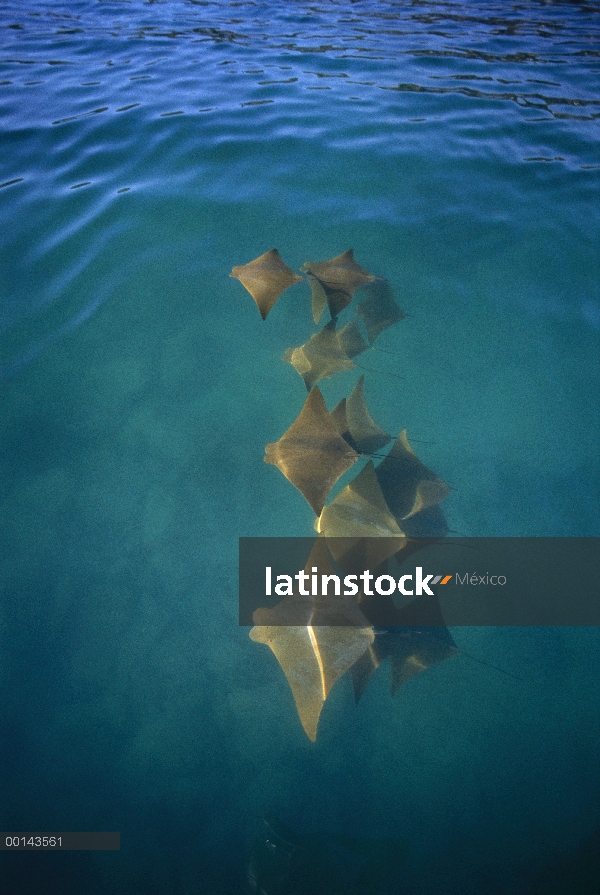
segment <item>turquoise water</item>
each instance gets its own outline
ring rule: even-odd
[[[392,433],[405,427],[421,458],[454,488],[444,507],[452,532],[472,536],[599,536],[598,412],[600,309],[599,209],[600,10],[591,3],[205,2],[37,2],[0,4],[0,568],[3,713],[3,830],[121,830],[119,854],[5,855],[0,868],[5,892],[245,892],[245,862],[265,809],[272,809],[298,830],[395,837],[410,843],[409,859],[389,891],[414,895],[544,892],[532,882],[547,864],[570,856],[600,822],[598,639],[596,630],[455,629],[458,646],[522,677],[510,678],[460,656],[422,674],[391,699],[382,668],[356,709],[347,680],[340,682],[325,706],[316,746],[304,736],[285,680],[270,653],[237,627],[237,537],[310,534],[313,516],[304,500],[261,456],[295,419],[305,397],[304,384],[280,355],[312,334],[308,287],[302,283],[283,295],[265,323],[230,269],[276,246],[291,268],[353,248],[358,263],[390,281],[407,318],[378,341],[397,356],[369,352],[366,390],[374,417]],[[321,384],[329,407],[353,387],[357,375],[347,372]]]

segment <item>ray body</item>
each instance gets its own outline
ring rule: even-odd
[[[338,256],[323,262],[306,262],[301,269],[309,275],[309,280],[313,294],[313,317],[317,323],[324,308],[324,298],[327,303],[332,318],[336,317],[350,302],[356,289],[376,279],[373,275],[359,266],[353,258],[353,250],[350,249]]]
[[[339,339],[339,335],[336,331],[336,322],[334,318],[303,345],[293,349],[288,349],[282,358],[292,364],[303,379],[308,390],[323,378],[328,378],[338,372],[350,370],[355,366],[354,362],[344,351]]]
[[[449,486],[422,463],[410,446],[404,429],[397,438],[388,455],[377,468],[376,474],[385,499],[392,513],[399,522],[406,520],[426,509],[440,503],[449,493]]]
[[[297,590],[290,596],[286,597],[272,609],[259,609],[254,612],[255,627],[250,632],[251,640],[267,644],[274,654],[288,680],[303,728],[312,743],[316,740],[318,722],[324,704],[335,683],[352,667],[373,641],[373,632],[354,599],[341,596],[314,597],[302,595]],[[323,539],[316,539],[305,567],[305,572],[310,575],[312,568],[317,568],[320,574],[332,574],[333,570]],[[297,623],[291,626],[287,623],[291,619]]]
[[[383,278],[372,278],[372,280],[362,285],[362,290],[367,296],[358,303],[357,312],[364,322],[369,342],[373,344],[382,331],[405,318],[405,314],[399,307],[394,299],[392,289],[388,281]]]
[[[371,347],[362,336],[356,318],[336,332],[336,321],[334,317],[318,332],[302,345],[285,351],[283,359],[291,364],[303,379],[308,391],[323,378],[329,378],[336,373],[350,370],[361,365],[354,359]],[[374,371],[367,367],[361,367],[371,372],[378,372],[398,378],[396,374],[385,371]]]
[[[233,267],[230,276],[239,280],[251,295],[256,303],[263,320],[265,319],[279,297],[286,289],[303,279],[292,271],[284,262],[276,249],[272,249],[247,264]]]
[[[437,597],[426,597],[417,599],[403,609],[397,609],[390,598],[385,614],[386,621],[394,621],[394,626],[376,627],[374,641],[350,670],[350,675],[356,702],[358,702],[374,672],[387,658],[391,658],[391,689],[392,695],[410,679],[435,664],[457,655],[459,651],[445,624]],[[379,611],[378,603],[387,598],[364,598],[360,605],[365,615],[373,623]],[[417,619],[429,621],[429,625],[411,625],[410,622]]]
[[[335,483],[358,459],[358,455],[341,436],[330,416],[320,391],[316,387],[311,390],[297,419],[277,442],[266,445],[265,462],[277,466],[286,477],[303,495],[317,515],[321,513],[326,498]]]
[[[361,471],[322,511],[315,525],[318,531],[325,536],[332,556],[346,570],[351,571],[377,568],[386,559],[395,554],[406,545],[406,537],[387,506],[377,479],[372,461],[369,461]]]
[[[250,633],[251,639],[269,646],[283,670],[290,686],[302,725],[311,742],[316,741],[318,723],[323,706],[332,687],[347,670],[352,667],[373,640],[372,628],[359,629],[350,627],[255,626]]]

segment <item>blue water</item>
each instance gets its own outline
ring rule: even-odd
[[[249,295],[228,272],[275,246],[291,268],[353,248],[358,263],[390,281],[407,318],[377,342],[397,356],[369,352],[366,390],[373,416],[392,433],[406,427],[418,454],[454,488],[443,506],[452,532],[472,536],[599,536],[600,266],[600,8],[586,2],[249,2],[0,2],[0,671],[3,695],[0,824],[4,830],[120,830],[121,852],[1,856],[2,893],[245,893],[245,862],[267,807],[297,830],[403,838],[410,856],[388,892],[416,895],[555,892],[532,881],[552,862],[569,859],[600,823],[598,632],[592,629],[455,629],[460,648],[520,676],[514,679],[460,656],[419,675],[391,700],[382,668],[356,709],[347,679],[338,683],[324,709],[316,745],[307,742],[288,689],[273,656],[237,626],[237,537],[307,534],[314,518],[307,503],[263,457],[264,445],[279,438],[302,407],[305,386],[280,355],[313,333],[306,284],[286,292],[263,324]],[[321,384],[329,407],[352,388],[357,375],[347,372]]]

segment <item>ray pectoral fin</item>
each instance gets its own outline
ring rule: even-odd
[[[416,490],[414,502],[412,509],[403,519],[409,519],[425,509],[436,505],[446,498],[450,492],[450,487],[441,479],[438,478],[430,480],[424,480],[418,483]]]
[[[342,398],[330,413],[330,416],[339,432],[342,437],[349,433],[346,410],[346,399]]]
[[[304,730],[311,741],[315,742],[320,714],[324,703],[337,680],[354,665],[373,641],[373,631],[354,598],[344,596],[335,592],[312,596],[295,591],[273,608],[256,610],[253,617],[256,627],[249,633],[252,639],[267,644],[275,655],[289,683]],[[318,571],[322,577],[331,575],[334,571],[325,540],[316,537],[305,565],[306,576]]]
[[[353,442],[361,453],[375,453],[390,442],[391,436],[375,423],[369,412],[364,395],[364,375],[361,376],[346,402],[346,413],[348,429]]]
[[[262,319],[265,319],[279,297],[288,288],[303,279],[293,272],[284,262],[276,249],[272,249],[247,264],[233,267],[230,276],[239,280],[252,296],[260,312]]]
[[[288,627],[272,626],[262,626],[251,629],[250,636],[253,641],[265,643],[271,649],[282,669],[289,683],[302,725],[311,742],[316,742],[317,727],[320,715],[325,699],[323,695],[322,670],[314,651],[313,642],[308,627],[292,626]]]
[[[312,302],[312,312],[314,323],[318,324],[322,316],[324,310],[327,305],[327,295],[325,289],[318,279],[313,275],[307,272],[307,277],[311,288]],[[305,265],[300,269],[305,270]]]

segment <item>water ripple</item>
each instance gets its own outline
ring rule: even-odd
[[[18,280],[39,279],[51,256],[78,267],[80,258],[63,250],[69,239],[84,246],[86,238],[103,243],[113,203],[131,200],[134,195],[195,194],[211,202],[244,203],[263,195],[278,205],[308,213],[314,208],[353,220],[404,220],[407,213],[396,199],[377,196],[377,188],[361,189],[360,153],[366,153],[375,170],[381,158],[391,165],[399,158],[407,171],[424,163],[451,165],[460,184],[463,163],[528,167],[545,185],[556,169],[578,171],[590,196],[597,190],[600,50],[600,14],[587,3],[474,3],[462,11],[452,2],[411,5],[365,0],[356,3],[244,2],[103,3],[92,6],[83,0],[51,5],[35,0],[29,4],[3,3],[0,26],[0,112],[3,122],[0,159],[0,223],[7,235],[1,255]],[[326,184],[312,169],[319,166],[333,184],[344,170],[355,170],[356,196],[341,193],[328,202]],[[59,278],[51,277],[35,302],[53,304]],[[303,172],[302,182],[289,186],[293,171]],[[32,266],[26,274],[15,259]]]

